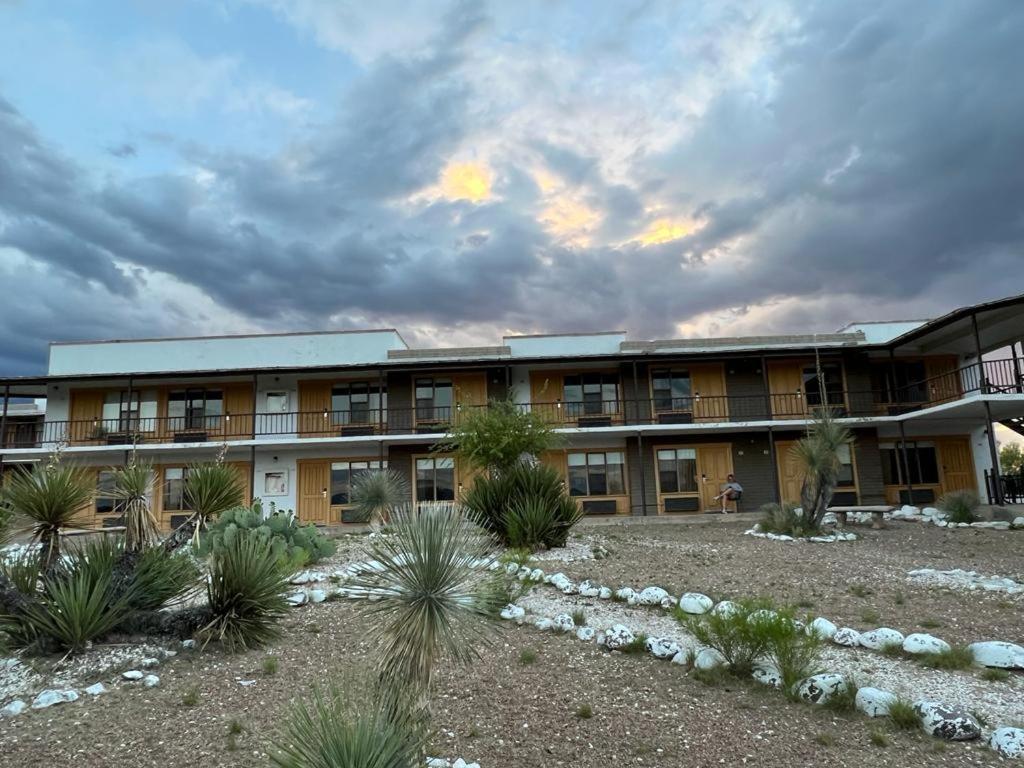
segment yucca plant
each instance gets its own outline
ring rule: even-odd
[[[487,582],[494,553],[489,539],[453,504],[420,505],[418,511],[409,506],[393,510],[386,536],[367,538],[363,554],[368,562],[346,585],[346,595],[360,601],[360,610],[372,618],[379,651],[377,667],[382,692],[408,691],[419,717],[429,715],[429,696],[437,660],[444,654],[459,663],[468,663],[479,656],[479,646],[494,623],[484,620],[494,609],[495,592]],[[391,699],[389,709],[398,711],[398,705]]]
[[[420,757],[425,746],[425,733],[406,717],[385,711],[379,704],[379,698],[369,691],[346,685],[343,692],[340,687],[332,687],[326,695],[316,689],[310,703],[300,702],[294,708],[275,752],[270,755],[273,764],[282,768],[409,768],[423,763]]]
[[[137,463],[133,455],[131,462],[123,467],[110,469],[114,480],[109,496],[115,500],[115,511],[123,515],[125,530],[124,537],[125,551],[132,553],[139,552],[156,544],[159,540],[159,527],[150,507],[154,489],[155,477],[152,467],[147,463]]]
[[[211,619],[196,635],[205,644],[215,639],[230,651],[244,650],[261,646],[280,635],[279,623],[287,611],[287,603],[282,595],[287,588],[287,580],[267,539],[250,533],[234,537],[230,543],[211,557],[209,580],[207,586],[207,601]]]
[[[977,510],[980,504],[979,494],[972,490],[961,490],[944,494],[938,501],[937,506],[940,510],[947,514],[949,521],[955,523],[974,523],[977,519]]]
[[[805,436],[796,442],[791,449],[794,457],[802,468],[804,477],[801,489],[801,503],[808,530],[817,531],[832,499],[841,466],[840,452],[843,447],[851,445],[854,439],[851,431],[836,421],[832,412],[826,408],[818,411]]]
[[[139,554],[134,564],[134,568],[123,591],[128,595],[130,609],[136,611],[156,611],[166,606],[178,603],[200,584],[200,571],[199,566],[188,551],[169,555],[159,548],[149,548]]]
[[[391,510],[407,503],[410,497],[409,485],[401,474],[391,469],[381,469],[358,474],[352,481],[350,499],[361,522],[368,522],[374,530],[386,523]]]
[[[87,508],[94,496],[94,482],[81,468],[55,460],[45,465],[37,465],[27,470],[19,469],[9,475],[0,489],[0,503],[15,519],[15,527],[31,534],[32,539],[42,545],[41,566],[44,573],[50,571],[61,556],[61,532],[81,521],[83,510]]]
[[[200,536],[210,521],[226,510],[242,505],[244,500],[244,491],[237,472],[234,467],[219,460],[213,462],[191,465],[187,471],[184,490],[185,505],[192,511],[192,515],[168,537],[164,544],[165,551],[173,551],[189,541],[198,546]]]

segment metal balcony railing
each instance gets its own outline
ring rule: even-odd
[[[968,365],[941,375],[884,392],[869,390],[840,390],[707,396],[697,392],[684,396],[632,399],[530,402],[519,405],[559,428],[585,428],[661,424],[702,424],[805,419],[826,406],[842,417],[868,417],[906,413],[980,393],[1024,393],[1023,361],[1007,359]],[[74,446],[130,446],[134,444],[217,442],[263,438],[287,439],[418,434],[443,434],[469,414],[487,405],[419,405],[405,408],[304,411],[271,413],[197,413],[172,417],[142,417],[135,415],[113,419],[61,420],[8,424],[0,438],[0,448],[28,448],[50,446],[62,443]]]

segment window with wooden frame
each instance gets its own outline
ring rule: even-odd
[[[692,383],[689,371],[673,369],[653,369],[651,375],[653,404],[656,412],[688,412],[693,410]]]
[[[188,474],[188,467],[168,467],[164,469],[163,500],[162,508],[164,512],[178,512],[189,511],[185,497],[185,485]]]
[[[567,454],[567,469],[570,496],[594,496],[625,495],[625,486],[624,453],[620,451],[593,451],[591,452],[571,452]]]
[[[454,398],[454,388],[452,380],[447,378],[419,377],[414,381],[416,417],[417,421],[428,422],[441,422],[446,423],[451,421]]]
[[[572,417],[605,415],[619,413],[619,376],[615,373],[593,372],[567,375],[563,379],[563,400],[566,405],[568,416]]]
[[[450,501],[455,500],[455,462],[453,458],[447,457],[421,457],[415,459],[415,466],[416,498],[417,502]]]
[[[117,504],[113,494],[115,487],[115,473],[111,471],[103,470],[97,473],[97,478],[95,500],[95,513],[97,518],[114,515]]]
[[[358,425],[373,425],[386,420],[387,398],[386,384],[382,386],[380,382],[356,381],[335,384],[331,391],[332,424],[337,426]]]
[[[224,412],[223,391],[219,389],[192,388],[181,390],[172,390],[168,396],[168,414],[171,431],[196,431],[219,428]]]
[[[672,448],[662,449],[658,448],[656,453],[659,488],[659,492],[664,495],[689,493],[696,494],[698,490],[697,469],[697,451],[693,448]]]
[[[929,441],[909,441],[905,444],[906,450],[906,462],[904,460],[902,443],[882,443],[879,447],[882,460],[883,480],[884,485],[906,485],[908,481],[912,485],[938,485],[940,481],[939,465],[936,444]]]
[[[102,409],[102,424],[107,431],[122,432],[153,431],[153,421],[157,413],[157,399],[156,392],[133,390],[130,396],[128,390],[106,392]]]
[[[851,444],[844,444],[837,447],[837,455],[840,463],[837,475],[836,489],[855,490],[857,485],[853,455],[853,448]]]
[[[923,403],[929,400],[926,382],[926,367],[924,361],[896,361],[871,364],[872,395],[875,403],[884,404],[907,403]]]
[[[371,460],[347,460],[331,462],[330,473],[330,505],[335,506],[343,506],[351,503],[351,493],[352,485],[357,477],[368,472],[387,468],[387,461]]]
[[[824,363],[819,366],[813,365],[803,366],[802,373],[803,390],[805,394],[807,405],[813,407],[825,405],[835,407],[842,407],[845,403],[842,367],[839,363]]]

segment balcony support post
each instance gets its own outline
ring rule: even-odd
[[[6,427],[8,411],[8,405],[10,397],[10,385],[6,384],[4,389],[3,406],[0,415],[0,483],[2,483],[4,458],[4,454],[2,449],[6,447]]]
[[[642,434],[638,429],[637,436],[637,460],[639,474],[641,515],[646,516],[647,513],[645,469],[643,436]]]
[[[250,448],[250,475],[249,479],[250,489],[250,506],[255,498],[256,467],[255,454],[256,451],[255,440],[257,433],[257,426],[256,426],[258,406],[258,375],[253,373],[252,380],[252,416],[250,432],[250,439],[253,441]]]
[[[762,354],[760,358],[760,363],[764,395],[765,420],[772,420],[772,415],[771,398],[770,385],[766,361],[766,357]],[[773,467],[774,465],[774,447],[772,447],[773,455]],[[770,428],[768,433],[771,434]]]
[[[133,452],[136,446],[137,434],[133,425],[132,413],[133,405],[134,379],[129,375],[128,380],[127,398],[128,414],[127,425]],[[131,451],[126,448],[124,454],[124,466],[129,465]],[[119,411],[118,426],[118,432],[120,432],[120,413]],[[141,421],[141,396],[140,399],[140,405],[139,416]]]
[[[984,404],[986,419],[986,430],[988,438],[992,468],[993,495],[997,505],[1002,505],[1004,501],[1002,492],[998,449],[996,444],[990,403],[985,399]],[[980,392],[987,395],[989,389],[985,374],[979,330],[976,313],[972,312],[971,317],[979,374]]]
[[[972,327],[975,344],[979,381],[979,389],[982,394],[987,394],[989,389],[986,378],[982,356],[982,349],[980,339],[980,335],[977,320],[976,313],[971,314]]]
[[[908,495],[908,504],[914,507],[913,490],[913,486],[910,475],[910,470],[906,443],[905,424],[901,417],[898,422],[900,437],[900,448],[902,459],[904,475],[904,482]]]
[[[1011,347],[1014,389],[1017,393],[1021,393],[1024,382],[1020,369],[1018,353],[1017,352],[1017,342],[1012,342]]]
[[[385,376],[384,371],[381,367],[378,372],[378,434],[383,434],[384,430],[384,407],[383,407],[385,388]],[[381,450],[383,450],[383,443],[381,443]]]
[[[768,431],[769,455],[772,475],[773,497],[774,503],[782,504],[781,490],[779,478],[777,454],[773,429],[770,425]]]

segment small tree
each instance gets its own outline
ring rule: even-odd
[[[841,467],[840,452],[843,446],[851,446],[854,439],[850,430],[836,421],[832,412],[828,408],[818,411],[805,436],[795,443],[792,449],[793,454],[803,469],[803,480],[801,490],[801,501],[803,513],[808,529],[817,531],[830,503],[838,480],[838,474]]]
[[[111,469],[114,479],[114,486],[109,495],[115,500],[115,510],[123,514],[125,529],[125,552],[136,553],[156,544],[159,540],[159,529],[157,521],[151,510],[151,500],[154,489],[154,471],[148,463],[137,463],[134,454],[129,464],[124,467]]]
[[[1014,442],[1003,445],[1000,449],[999,457],[1001,470],[1003,474],[1019,474],[1024,472],[1024,451],[1019,443]]]
[[[504,471],[515,465],[525,456],[538,456],[545,451],[558,447],[561,443],[561,438],[539,414],[523,409],[511,399],[492,400],[487,408],[473,410],[461,418],[453,427],[448,437],[434,447],[435,452],[454,453],[467,464],[482,470]]]

